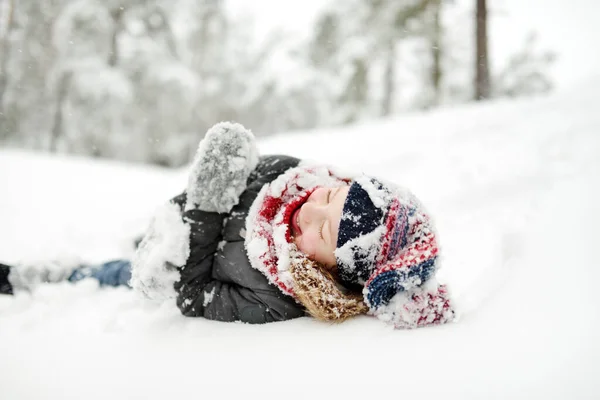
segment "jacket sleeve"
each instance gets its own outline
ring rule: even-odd
[[[222,214],[194,209],[183,212],[183,219],[190,225],[189,256],[185,265],[180,268],[180,279],[175,285],[178,306],[184,315],[195,317],[199,316],[218,321],[240,321],[248,323],[262,323],[285,320],[302,316],[304,312],[291,297],[285,295],[277,288],[270,284],[263,274],[249,266],[240,229],[224,229],[224,224],[235,227],[243,223],[248,209],[261,187],[292,166],[297,165],[297,159],[285,158],[262,157],[261,161],[249,179],[247,190],[240,196],[240,201],[231,214]],[[236,218],[240,221],[230,221]]]

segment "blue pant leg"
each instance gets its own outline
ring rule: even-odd
[[[86,278],[94,278],[98,280],[101,286],[129,286],[129,281],[131,277],[131,263],[127,260],[115,260],[96,266],[84,266],[77,269],[73,272],[69,278],[69,281],[76,282]]]

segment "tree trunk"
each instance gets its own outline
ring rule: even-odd
[[[176,39],[170,22],[167,16],[162,9],[160,11],[163,17],[164,24],[164,28],[166,32],[167,45],[171,54],[174,59],[181,61],[181,59],[178,48]]]
[[[0,113],[4,113],[4,96],[7,84],[7,70],[10,51],[10,38],[12,31],[14,28],[14,11],[13,0],[7,0],[6,10],[7,14],[7,17],[1,16],[4,23],[6,23],[6,30],[3,37],[1,38],[0,49]]]
[[[339,106],[345,109],[345,113],[343,121],[344,124],[349,124],[354,122],[360,118],[361,111],[364,111],[368,93],[368,67],[366,61],[359,58],[353,59],[353,68],[354,70],[350,79],[346,84],[345,90],[339,100]]]
[[[111,11],[111,15],[113,19],[114,23],[114,28],[111,39],[111,51],[109,56],[108,65],[111,66],[115,66],[117,63],[119,58],[118,49],[118,37],[121,32],[123,28],[123,23],[122,19],[124,11],[124,8],[118,8]]]
[[[476,0],[476,65],[475,88],[475,100],[477,101],[489,98],[491,93],[488,51],[487,22],[487,9],[486,0]]]
[[[396,44],[394,40],[391,40],[388,48],[385,72],[384,73],[384,96],[382,102],[382,116],[388,116],[392,114],[393,108],[393,101],[395,93],[395,78],[396,56]]]
[[[432,106],[436,106],[440,104],[441,100],[441,96],[442,66],[442,36],[441,13],[442,2],[438,0],[433,6],[433,20],[431,48],[432,53],[431,80],[433,93]]]
[[[68,93],[68,88],[70,84],[72,74],[71,72],[67,72],[62,75],[59,85],[58,93],[54,115],[54,120],[50,138],[49,149],[50,152],[56,152],[58,149],[58,142],[59,138],[63,135],[63,111],[62,113],[63,104]]]

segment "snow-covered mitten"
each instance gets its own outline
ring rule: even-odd
[[[254,135],[240,124],[228,122],[221,122],[212,127],[200,143],[190,172],[187,190],[187,199],[186,210],[197,209],[210,212],[227,213],[238,203],[240,194],[245,190],[248,177],[258,164],[259,156]]]
[[[132,262],[132,275],[130,283],[134,290],[141,293],[148,298],[156,300],[162,300],[175,297],[174,283],[181,278],[177,268],[184,265],[189,255],[189,240],[190,226],[182,220],[180,204],[169,202],[158,209],[153,218],[145,236],[138,247]]]

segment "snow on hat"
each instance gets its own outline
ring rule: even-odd
[[[437,283],[433,275],[438,267],[438,244],[429,217],[416,197],[408,191],[382,182],[374,178],[364,176],[353,181],[344,204],[338,234],[336,255],[338,275],[342,283],[347,286],[363,286],[364,299],[371,313],[400,327],[413,327],[446,322],[453,319],[454,313],[451,307],[446,287]]]

